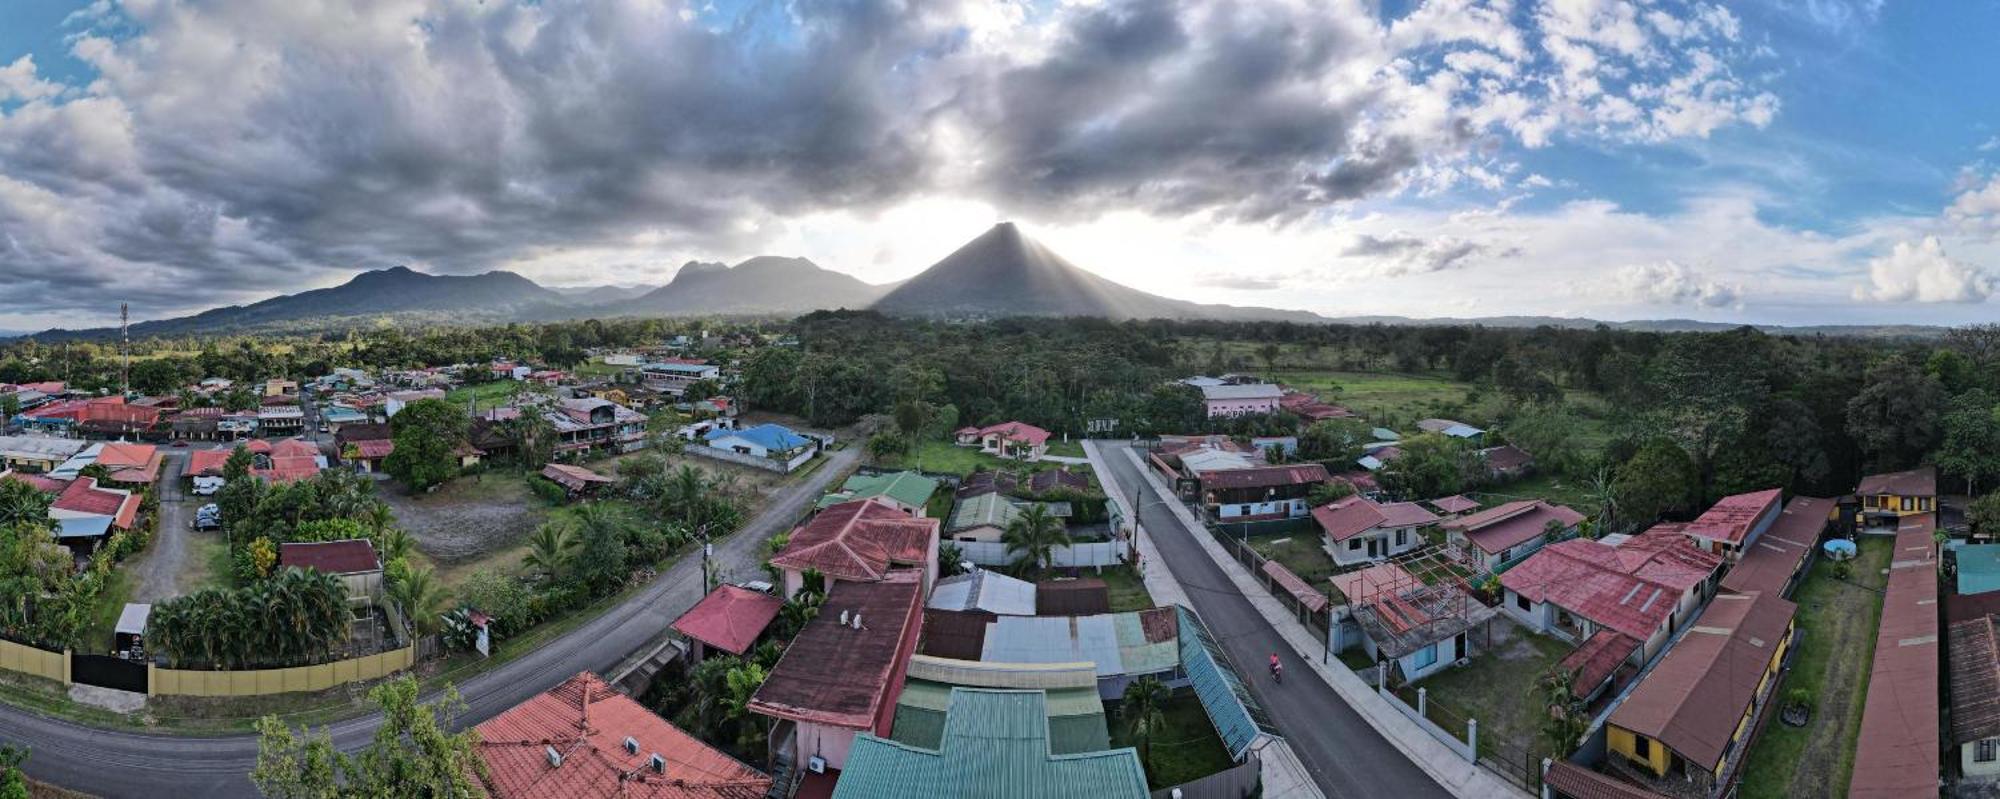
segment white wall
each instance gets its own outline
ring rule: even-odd
[[[1107,541],[1074,544],[1052,550],[1052,564],[1062,567],[1114,566],[1124,562],[1127,548],[1121,541]],[[997,542],[955,542],[967,562],[982,566],[1006,566],[1016,562],[1021,553],[1007,553],[1005,544]]]
[[[1233,503],[1217,505],[1217,516],[1220,521],[1228,521],[1239,518],[1276,515],[1281,514],[1289,518],[1296,518],[1310,514],[1310,505],[1305,498],[1249,503]]]

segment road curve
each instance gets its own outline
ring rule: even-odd
[[[1135,504],[1143,526],[1199,614],[1265,711],[1327,797],[1395,797],[1401,799],[1451,796],[1355,712],[1324,682],[1296,664],[1292,648],[1256,609],[1194,538],[1208,533],[1190,529],[1159,503],[1177,501],[1158,494],[1125,454],[1129,443],[1098,441],[1104,467],[1109,467],[1123,492],[1143,492]],[[1265,663],[1274,651],[1293,666],[1294,679],[1281,685],[1272,680]]]
[[[0,703],[0,742],[21,743],[33,748],[25,771],[35,779],[106,797],[170,796],[251,797],[258,795],[246,776],[255,763],[257,739],[249,734],[208,737],[180,736],[95,728]],[[554,641],[515,660],[466,680],[457,686],[468,709],[461,720],[471,725],[492,717],[580,671],[606,671],[647,642],[702,596],[701,557],[684,557],[632,597]],[[828,461],[806,479],[783,489],[770,506],[729,538],[716,542],[714,554],[727,577],[750,578],[759,566],[762,543],[791,526],[830,483],[858,461],[859,449],[851,448],[832,453]],[[337,747],[351,751],[367,744],[380,720],[375,713],[328,724]]]

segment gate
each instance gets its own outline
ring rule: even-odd
[[[148,671],[145,663],[106,655],[71,654],[71,680],[77,683],[137,693],[148,693]]]

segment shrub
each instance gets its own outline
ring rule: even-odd
[[[528,480],[529,487],[534,494],[551,505],[561,505],[568,501],[567,492],[563,487],[545,478],[538,476],[531,476]]]

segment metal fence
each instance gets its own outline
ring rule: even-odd
[[[1526,745],[1480,729],[1471,715],[1428,696],[1428,692],[1419,686],[1406,684],[1389,691],[1378,690],[1392,705],[1414,720],[1421,720],[1426,731],[1463,754],[1471,751],[1478,765],[1532,793],[1539,794],[1542,780],[1540,761],[1545,755],[1536,744]]]
[[[1242,540],[1220,532],[1213,527],[1204,525],[1213,539],[1221,544],[1228,553],[1248,570],[1252,577],[1265,591],[1287,607],[1295,618],[1303,622],[1316,637],[1322,647],[1326,644],[1330,621],[1330,606],[1317,612],[1308,607],[1297,597],[1280,585],[1264,571],[1264,564],[1270,560],[1259,553]]]

